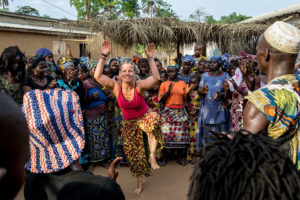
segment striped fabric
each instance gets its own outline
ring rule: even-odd
[[[59,171],[69,166],[73,161],[78,159],[82,152],[85,144],[84,127],[82,113],[79,102],[79,98],[76,93],[69,90],[55,89],[43,90],[33,90],[25,94],[24,97],[22,109],[25,115],[30,132],[30,148],[31,156],[25,167],[28,171],[35,173],[50,173]]]

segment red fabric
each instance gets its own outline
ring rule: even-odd
[[[117,100],[118,104],[120,107],[121,108],[124,119],[129,120],[136,119],[142,117],[147,112],[149,108],[145,101],[144,96],[140,95],[135,86],[134,91],[134,97],[132,101],[127,101],[124,97],[122,93],[122,87],[120,90]]]

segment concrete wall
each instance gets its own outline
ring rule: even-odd
[[[67,38],[62,38],[58,36],[32,33],[22,32],[1,31],[3,30],[0,31],[0,52],[2,53],[3,50],[9,46],[15,46],[15,45],[19,46],[20,50],[25,53],[26,56],[30,56],[35,55],[36,50],[42,47],[48,48],[50,50],[54,53],[55,60],[56,59],[58,58],[58,54],[54,52],[55,44],[58,43],[68,43],[71,49],[72,53],[74,57],[79,57],[80,51],[80,41],[72,41],[64,40]],[[66,52],[62,52],[60,53],[64,53]]]
[[[55,35],[50,35],[34,33],[26,32],[6,31],[0,30],[0,55],[4,49],[8,47],[17,45],[26,56],[30,56],[35,55],[36,50],[42,47],[48,48],[54,55],[55,60],[57,60],[59,56],[57,51],[60,47],[61,54],[64,55],[65,53],[66,45],[67,43],[70,47],[73,57],[78,58],[80,57],[80,44],[84,44],[88,41],[83,38],[72,38]],[[133,53],[133,48],[131,47],[125,48],[117,44],[113,43],[112,47],[112,51],[109,57],[115,57],[119,56],[132,57]],[[93,50],[87,49],[91,51],[90,52],[92,59],[98,60],[101,54],[101,41],[98,41],[97,47],[99,43],[99,48],[94,48]]]

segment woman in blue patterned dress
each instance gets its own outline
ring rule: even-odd
[[[209,128],[214,131],[223,131],[228,132],[231,128],[231,118],[229,110],[223,106],[223,102],[227,96],[228,90],[224,90],[224,86],[227,80],[230,78],[228,73],[222,71],[224,60],[219,56],[213,56],[210,61],[210,72],[205,72],[202,77],[201,81],[199,85],[199,93],[201,97],[199,114],[198,115],[198,129],[196,134],[197,140],[197,148],[199,151],[199,148],[205,146],[208,140],[206,139],[209,134],[209,130],[203,126],[205,126]]]

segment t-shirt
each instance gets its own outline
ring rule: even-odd
[[[25,199],[36,200],[55,200],[59,197],[61,200],[63,195],[68,197],[75,196],[79,199],[90,199],[117,200],[121,200],[125,199],[124,195],[119,185],[115,181],[110,178],[101,176],[94,175],[88,172],[77,171],[75,172],[69,172],[61,175],[55,174],[42,174],[30,173],[27,175],[24,190]],[[87,190],[81,190],[85,188]]]
[[[173,108],[178,107],[176,108],[182,107],[184,106],[184,102],[186,98],[187,90],[188,86],[187,85],[184,81],[177,81],[176,83],[175,81],[172,89],[170,93],[166,99],[165,107]],[[159,99],[169,90],[169,86],[171,83],[170,81],[166,81],[162,83],[159,90],[159,94],[158,95]]]

